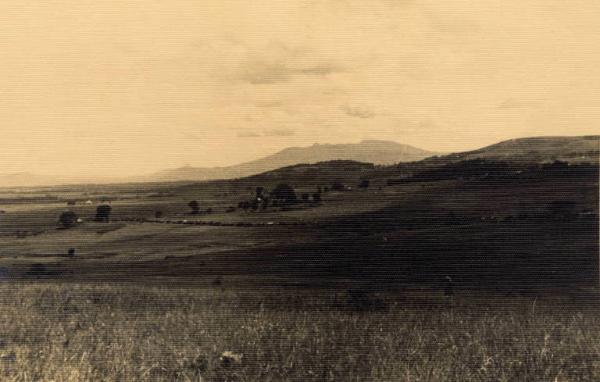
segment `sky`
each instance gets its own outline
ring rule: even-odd
[[[546,135],[578,135],[600,133],[600,2],[583,0],[218,0],[22,0],[0,2],[0,173],[27,171],[39,174],[102,176],[126,176],[182,166],[222,166],[252,160],[290,146],[306,146],[315,143],[346,143],[369,139],[391,140],[435,151],[464,151],[515,137]]]

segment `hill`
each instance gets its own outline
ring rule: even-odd
[[[212,168],[185,167],[163,171],[136,179],[138,181],[175,181],[194,180],[198,181],[218,179],[229,179],[245,177],[285,167],[301,164],[311,164],[328,161],[341,160],[369,163],[377,165],[389,165],[401,162],[409,162],[421,160],[436,154],[425,150],[406,145],[388,141],[367,140],[356,144],[317,144],[307,147],[291,147],[269,156],[252,161],[233,166]]]
[[[554,286],[598,283],[598,158],[593,148],[598,138],[568,138],[539,138],[504,142],[476,151],[387,167],[352,161],[340,160],[290,166],[243,178],[205,182],[69,186],[11,192],[4,190],[0,198],[2,210],[0,229],[0,265],[17,277],[27,277],[43,263],[49,276],[110,280],[139,278],[148,281],[153,277],[169,277],[180,282],[209,283],[219,276],[236,284],[276,285],[401,284],[437,285],[449,274],[459,286],[524,289],[539,283]],[[84,221],[73,229],[57,229],[57,219],[66,209],[74,212]],[[97,205],[109,199],[112,210],[111,223],[94,222]],[[297,197],[282,201],[271,192],[282,182],[293,188]],[[553,161],[585,150],[592,152],[571,163]],[[69,248],[76,248],[77,255],[73,259],[65,257]],[[191,212],[189,201],[197,201],[200,209]],[[516,161],[525,152],[532,159]],[[511,150],[514,156],[502,155]]]
[[[174,169],[170,169],[147,175],[143,175],[126,178],[90,178],[61,177],[28,173],[0,174],[0,187],[35,187],[55,185],[131,183],[194,181],[200,181],[241,178],[263,173],[285,167],[303,164],[313,164],[321,162],[341,160],[369,163],[380,165],[389,165],[401,162],[418,161],[436,154],[428,151],[394,142],[370,140],[354,144],[317,144],[307,147],[290,147],[272,155],[248,162],[236,165],[223,167],[198,167],[186,166]]]
[[[513,139],[497,143],[477,150],[448,155],[447,158],[455,160],[486,159],[525,162],[533,162],[538,163],[559,160],[572,163],[581,162],[592,162],[597,159],[600,149],[600,136],[576,136],[574,137],[536,137]]]
[[[14,173],[0,174],[0,187],[35,187],[54,184],[67,184],[78,183],[72,179],[60,178],[52,176],[35,174],[27,172],[18,172]]]

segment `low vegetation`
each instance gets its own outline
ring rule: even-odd
[[[146,286],[37,283],[39,284],[1,284],[0,312],[3,324],[0,333],[0,371],[2,381],[268,381],[592,381],[600,379],[600,315],[595,306],[578,307],[566,299],[536,297],[493,299],[488,296],[446,297],[437,292],[370,294],[365,292],[309,290],[280,292],[231,290],[220,287],[205,289],[164,288]]]

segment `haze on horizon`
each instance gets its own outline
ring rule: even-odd
[[[136,175],[189,164],[204,167],[230,165],[262,157],[289,146],[305,146],[315,143],[346,143],[369,139],[391,140],[434,151],[465,151],[515,137],[547,135],[572,135],[597,134],[600,117],[600,54],[598,48],[600,3],[581,0],[486,0],[474,2],[463,0],[320,0],[283,1],[205,0],[121,1],[59,0],[48,2],[22,0],[0,2],[0,50],[3,60],[0,70],[0,173],[26,172],[73,176],[119,176]]]

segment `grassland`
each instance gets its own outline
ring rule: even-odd
[[[449,274],[459,283],[517,287],[533,281],[568,284],[577,282],[595,284],[597,277],[598,219],[598,167],[588,166],[584,174],[571,167],[562,175],[536,170],[530,174],[519,172],[503,178],[463,178],[460,173],[439,179],[387,185],[381,169],[374,169],[375,176],[360,167],[348,173],[329,170],[332,176],[318,180],[326,185],[343,175],[345,184],[356,186],[361,176],[372,175],[370,188],[323,193],[321,203],[299,203],[290,208],[269,207],[266,211],[227,210],[252,197],[257,186],[271,188],[280,181],[294,185],[298,194],[313,191],[317,187],[302,176],[320,168],[317,164],[302,172],[296,166],[288,172],[281,170],[255,178],[208,183],[69,187],[30,191],[21,195],[5,191],[2,208],[7,212],[0,216],[0,269],[14,278],[25,278],[33,264],[44,264],[52,275],[71,280],[123,280],[172,277],[181,282],[209,285],[215,277],[221,276],[255,284],[333,284],[349,280],[400,283],[439,283]],[[58,229],[57,218],[64,210],[72,210],[85,221],[70,229]],[[96,205],[111,199],[111,223],[93,222]],[[572,201],[573,207],[568,216],[555,216],[551,203],[563,200]],[[191,215],[187,202],[198,199],[202,210],[211,209],[211,213]],[[69,247],[76,250],[75,257],[67,258]],[[67,201],[76,199],[76,205],[67,205]]]
[[[12,381],[580,381],[600,379],[600,297],[598,293],[598,165],[454,161],[448,165],[442,157],[428,162],[387,167],[344,162],[292,167],[243,179],[212,182],[73,186],[0,190],[0,335],[0,380]],[[291,184],[299,195],[342,181],[347,190],[323,192],[321,202],[304,202],[253,211],[233,207],[254,197],[256,187],[272,189],[280,182]],[[58,216],[69,209],[83,220],[68,230],[58,226]],[[93,221],[97,206],[108,202],[112,207],[110,222]],[[455,296],[444,297],[446,275],[454,280]],[[190,214],[188,202],[198,200],[202,214]],[[369,188],[355,187],[368,178]]]
[[[322,290],[247,290],[224,288],[188,288],[106,284],[36,283],[0,284],[0,378],[4,381],[427,381],[592,381],[600,379],[600,315],[596,304],[582,304],[564,297],[530,297],[492,298],[474,292],[447,298],[426,289],[371,294],[369,298],[378,299],[384,308],[376,311],[361,310],[345,293]],[[222,360],[223,352],[232,352],[234,358]]]

